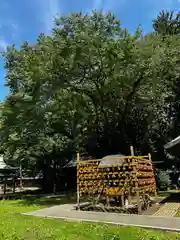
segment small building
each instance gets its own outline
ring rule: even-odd
[[[171,155],[173,156],[180,157],[180,136],[178,136],[178,137],[174,139],[165,145],[164,144],[164,149]]]
[[[4,191],[4,195],[6,192],[6,188],[7,184],[9,181],[13,183],[11,185],[14,187],[12,188],[16,187],[14,185],[14,180],[18,169],[17,167],[13,167],[8,165],[4,162],[3,156],[0,156],[0,183],[3,184]]]
[[[172,161],[170,162],[173,164],[172,168],[169,172],[172,182],[173,185],[177,186],[179,176],[180,172],[179,168],[180,166],[179,160],[178,160],[180,156],[180,136],[178,136],[178,137],[174,139],[165,145],[164,144],[164,148],[169,155],[169,157]]]
[[[9,165],[7,165],[4,161],[3,156],[0,156],[0,177],[2,176],[4,178],[8,177],[7,178],[14,176],[14,175],[17,171],[18,169],[17,167],[13,167]]]

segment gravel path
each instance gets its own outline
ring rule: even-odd
[[[180,232],[180,218],[166,217],[159,216],[135,215],[122,214],[112,213],[98,212],[94,212],[78,211],[74,210],[74,205],[70,204],[64,204],[66,205],[61,205],[48,208],[28,213],[24,213],[24,215],[27,215],[43,217],[56,218],[73,221],[99,222],[119,225],[130,226],[136,226],[140,227],[158,229],[172,231]]]

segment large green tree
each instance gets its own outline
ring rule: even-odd
[[[172,123],[171,106],[175,97],[174,91],[179,77],[179,57],[177,53],[179,46],[178,36],[172,36],[164,40],[161,36],[154,35],[142,36],[140,29],[131,35],[126,29],[122,29],[119,22],[112,13],[105,14],[95,11],[90,15],[84,15],[77,13],[63,17],[57,17],[51,36],[40,35],[37,39],[36,43],[32,46],[25,42],[19,50],[12,46],[4,53],[5,67],[7,71],[6,84],[10,88],[10,93],[2,104],[1,111],[1,143],[2,149],[7,159],[12,159],[15,165],[20,163],[27,168],[42,170],[47,183],[54,181],[53,176],[57,176],[53,169],[60,169],[63,164],[74,155],[76,151],[85,151],[96,157],[100,157],[106,154],[120,152],[129,155],[129,145],[133,144],[137,153],[153,152],[156,158],[163,157],[163,145],[169,138]],[[48,178],[52,177],[50,182]]]

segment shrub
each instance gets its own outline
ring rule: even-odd
[[[159,190],[167,190],[167,189],[170,185],[170,178],[169,174],[165,171],[161,170],[158,170],[156,176],[156,178],[157,186]]]

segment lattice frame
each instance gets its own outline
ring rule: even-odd
[[[117,158],[125,160],[123,164],[109,165],[104,165],[100,166],[99,164],[103,159],[99,159],[84,161],[79,161],[79,153],[77,156],[77,185],[78,203],[81,196],[86,195],[102,195],[108,197],[120,197],[123,199],[128,198],[130,203],[132,197],[136,197],[138,205],[142,196],[143,198],[145,194],[154,195],[156,194],[156,186],[153,168],[150,154],[147,156],[118,156]],[[114,158],[108,158],[108,160],[114,160]]]

